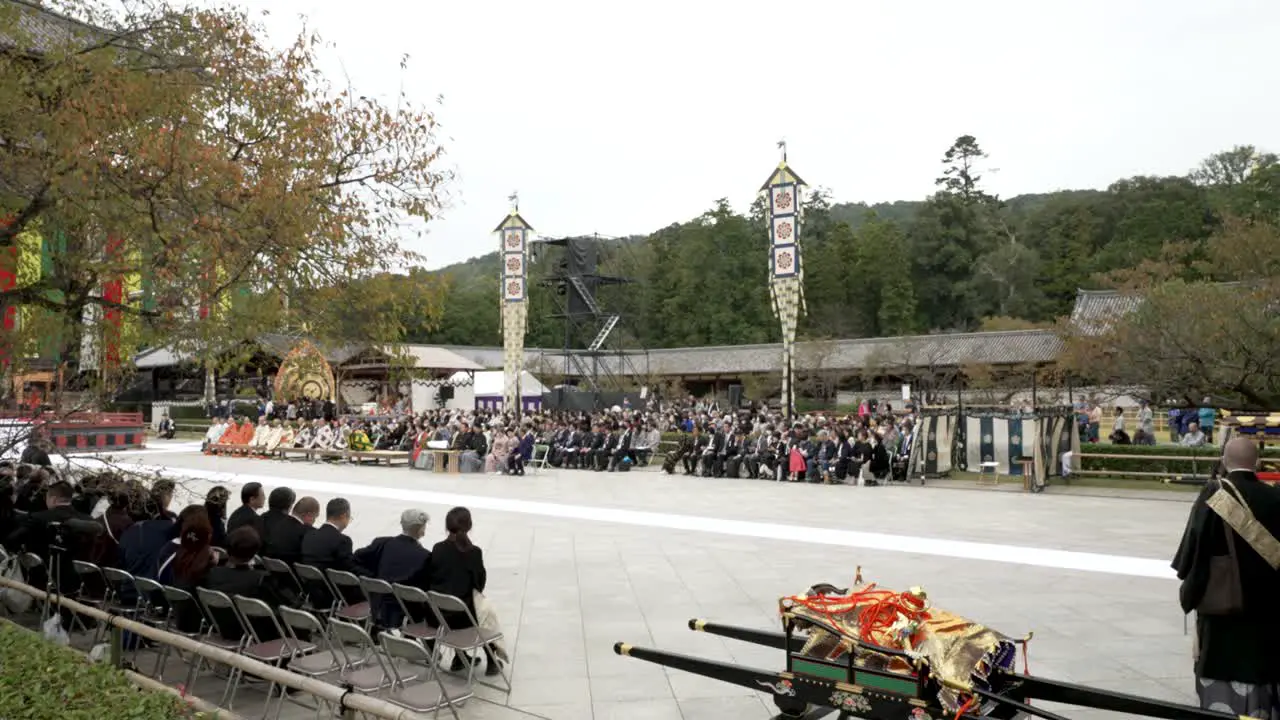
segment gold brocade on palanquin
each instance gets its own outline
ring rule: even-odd
[[[924,663],[943,687],[939,690],[938,701],[945,709],[954,712],[964,703],[964,697],[953,686],[989,688],[988,677],[996,670],[1013,671],[1017,649],[1013,639],[987,627],[945,610],[930,606],[924,591],[918,588],[902,593],[877,588],[873,585],[864,585],[840,594],[815,593],[782,598],[781,610],[796,620],[798,627],[807,628],[808,638],[802,652],[812,657],[836,661],[852,651],[858,666],[904,673],[913,673],[912,661],[859,647],[856,642],[904,652]]]

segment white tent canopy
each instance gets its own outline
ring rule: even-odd
[[[471,373],[460,371],[451,376],[450,382],[457,384],[452,398],[445,403],[446,408],[458,410],[471,410],[479,407],[494,408],[500,406],[504,391],[504,371],[478,371]],[[538,406],[547,388],[528,371],[522,373],[521,390],[523,404],[526,408]],[[438,406],[425,393],[421,402],[415,398],[415,408],[429,409]]]
[[[502,397],[504,392],[504,371],[475,371],[472,389],[474,398],[485,398]],[[521,393],[523,397],[540,397],[546,390],[545,386],[527,371],[523,371],[521,379]],[[464,383],[467,379],[467,373],[460,372],[451,377],[451,381],[457,383]]]

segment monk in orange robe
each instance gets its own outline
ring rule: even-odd
[[[255,427],[243,418],[227,431],[222,440],[222,444],[235,445],[248,445]]]

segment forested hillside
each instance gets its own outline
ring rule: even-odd
[[[1184,176],[1120,178],[1105,190],[1077,190],[999,198],[986,192],[978,167],[985,156],[975,138],[963,135],[943,156],[935,194],[923,199],[879,204],[835,203],[821,191],[810,196],[802,240],[808,315],[801,329],[806,337],[857,337],[1046,324],[1069,311],[1077,287],[1100,287],[1110,275],[1157,259],[1167,242],[1188,243],[1191,259],[1228,217],[1273,221],[1280,215],[1280,167],[1275,156],[1244,145],[1212,156]],[[777,341],[777,324],[770,311],[767,287],[767,236],[758,202],[746,215],[733,212],[727,200],[718,200],[700,217],[675,223],[643,237],[612,241],[605,255],[604,271],[638,279],[613,307],[630,312],[634,341],[649,348]],[[438,328],[413,339],[421,342],[499,345],[496,253],[439,271],[447,286],[443,318]],[[554,263],[545,258],[532,266],[529,346],[558,347],[563,340],[563,324],[546,320],[556,290],[537,285]]]

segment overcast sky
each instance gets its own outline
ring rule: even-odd
[[[941,155],[959,134],[973,134],[991,157],[988,188],[1001,195],[1103,186],[1125,175],[1184,173],[1206,155],[1241,143],[1280,151],[1280,102],[1274,89],[1275,39],[1280,36],[1280,3],[1275,0],[898,0],[762,1],[660,0],[629,4],[604,0],[247,0],[249,9],[269,7],[268,34],[282,44],[302,28],[301,15],[335,47],[324,52],[323,65],[340,82],[344,72],[362,93],[391,98],[402,87],[415,102],[444,101],[438,109],[450,165],[458,174],[451,206],[422,239],[407,239],[435,268],[497,249],[491,230],[507,213],[507,195],[518,189],[522,213],[542,235],[645,233],[696,216],[722,196],[744,209],[778,160],[776,141],[787,139],[790,163],[809,183],[829,188],[837,202],[921,199],[932,191]],[[397,68],[403,53],[411,57],[408,73]]]

